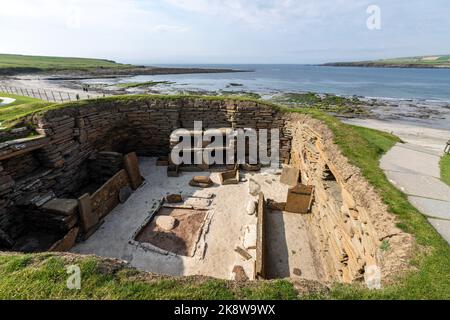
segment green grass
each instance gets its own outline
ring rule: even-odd
[[[0,255],[0,299],[97,299],[101,300],[122,299],[150,300],[157,299],[187,299],[191,300],[210,299],[226,300],[231,299],[294,299],[298,296],[292,284],[287,281],[259,282],[248,282],[237,285],[233,282],[202,277],[191,277],[179,278],[159,276],[139,272],[134,269],[116,265],[98,258],[90,257],[59,256],[50,253],[34,254]],[[68,290],[67,285],[67,268],[70,264],[79,266],[81,273],[81,290]]]
[[[39,110],[48,106],[54,104],[54,103],[45,102],[41,100],[33,98],[15,95],[0,92],[0,97],[5,97],[17,99],[13,103],[0,107],[0,127],[8,128],[15,123],[15,121],[37,110]]]
[[[417,64],[440,65],[446,65],[450,64],[450,55],[437,55],[435,56],[423,56],[411,57],[403,58],[387,59],[375,61],[376,62],[391,64]]]
[[[3,97],[17,99],[12,103],[7,105],[7,107],[15,106],[28,103],[39,102],[43,100],[41,100],[24,96],[17,95],[1,92],[0,93],[0,97]]]
[[[440,163],[441,171],[441,179],[450,186],[450,155],[448,154],[443,156]]]
[[[115,86],[117,86],[121,88],[127,88],[146,87],[151,87],[162,84],[173,84],[173,82],[167,81],[150,81],[146,82],[138,82],[124,83],[120,83]]]
[[[273,97],[271,100],[272,102],[288,106],[294,108],[309,108],[335,114],[362,114],[367,112],[363,108],[358,105],[362,102],[357,98],[347,98],[329,94],[321,95],[311,92],[305,93],[287,93]]]
[[[101,59],[78,58],[64,57],[31,56],[6,54],[0,54],[0,73],[5,74],[19,72],[38,72],[42,71],[75,70],[83,70],[101,68],[118,68],[129,67],[129,65],[119,64],[113,61]]]
[[[361,61],[344,63],[344,65],[356,65],[354,66],[363,65],[378,66],[382,67],[397,66],[413,66],[436,67],[450,67],[450,55],[432,55],[428,56],[402,57],[401,58],[385,59],[377,60]]]
[[[362,285],[354,284],[350,285],[334,284],[328,293],[304,295],[303,299],[450,299],[450,247],[426,220],[423,215],[408,202],[406,195],[394,187],[388,180],[379,166],[379,158],[401,140],[393,135],[375,130],[345,124],[333,117],[313,108],[292,109],[269,104],[278,110],[306,114],[324,122],[334,132],[334,141],[352,164],[360,168],[363,175],[377,191],[388,208],[398,218],[398,227],[405,231],[414,235],[417,245],[412,263],[414,271],[408,271],[398,280],[381,290],[372,291],[367,289]],[[85,284],[80,292],[68,291],[65,287],[65,274],[64,267],[69,263],[64,258],[49,254],[39,255],[6,255],[0,258],[0,298],[36,298],[67,299],[71,298],[94,299],[110,298],[115,299],[124,299],[139,298],[146,299],[165,298],[207,299],[248,298],[263,299],[270,298],[279,299],[296,298],[291,284],[285,281],[269,282],[258,282],[241,286],[220,280],[184,278],[164,278],[142,279],[141,273],[131,270],[122,270],[114,272],[106,272],[98,260],[80,260]],[[37,112],[41,113],[60,108],[75,108],[93,105],[100,107],[111,107],[114,103],[127,104],[147,103],[155,99],[168,100],[185,99],[189,96],[157,96],[138,95],[134,96],[120,96],[91,100],[86,100],[41,108]],[[389,242],[383,242],[380,248],[386,252],[391,248]],[[205,100],[222,100],[226,97],[208,97],[200,97]],[[251,99],[232,97],[236,100],[260,102]]]

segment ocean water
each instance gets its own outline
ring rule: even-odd
[[[272,94],[282,92],[297,92],[310,91],[320,93],[329,93],[348,96],[353,95],[366,97],[427,100],[450,101],[450,69],[410,69],[388,68],[336,67],[331,67],[307,65],[159,65],[167,67],[182,67],[226,68],[252,70],[254,72],[236,73],[175,75],[147,76],[137,76],[113,81],[128,82],[161,81],[170,81],[175,83],[164,87],[168,90],[200,90],[215,91],[219,90],[240,91],[249,91],[264,94]],[[235,83],[243,85],[232,87],[229,83]]]

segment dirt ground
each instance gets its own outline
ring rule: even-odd
[[[162,208],[157,212],[157,216],[170,216],[176,219],[177,223],[174,229],[170,231],[166,231],[157,226],[156,221],[156,217],[143,228],[136,238],[136,241],[143,243],[149,243],[157,247],[179,255],[192,257],[195,253],[195,249],[199,236],[202,231],[203,223],[207,212],[204,210],[182,209],[176,208],[172,209],[166,208]]]

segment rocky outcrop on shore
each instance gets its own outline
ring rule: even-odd
[[[43,70],[36,68],[4,68],[0,69],[0,76],[10,76],[28,74],[41,74],[44,76],[52,77],[52,79],[63,80],[74,80],[96,78],[111,78],[127,76],[146,75],[158,75],[181,74],[215,73],[246,72],[251,72],[251,70],[223,69],[217,68],[178,68],[162,67],[140,66],[129,66],[131,67],[111,68],[97,68],[62,70]]]

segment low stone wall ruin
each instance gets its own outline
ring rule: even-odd
[[[368,267],[380,267],[382,279],[386,279],[405,267],[412,249],[412,237],[396,227],[394,216],[388,212],[380,197],[364,178],[359,169],[350,164],[333,142],[333,133],[325,124],[308,116],[293,114],[287,122],[287,128],[292,137],[290,164],[299,169],[301,182],[306,185],[314,186],[314,199],[313,206],[308,218],[312,240],[311,246],[316,256],[319,260],[318,267],[321,278],[326,281],[337,280],[344,282],[350,282],[362,279]],[[381,251],[382,240],[389,240],[390,250],[386,252]]]
[[[10,243],[24,232],[24,216],[27,209],[38,207],[53,198],[77,198],[84,194],[83,189],[95,178],[101,182],[107,180],[103,173],[109,171],[93,167],[92,158],[98,158],[97,165],[102,165],[102,157],[108,159],[108,152],[117,152],[123,154],[134,152],[142,156],[165,156],[169,153],[170,135],[177,128],[193,128],[195,121],[202,120],[204,128],[220,128],[224,127],[265,129],[278,128],[283,132],[284,122],[282,115],[271,107],[258,102],[201,98],[161,98],[148,96],[144,98],[109,98],[69,104],[61,108],[49,110],[45,113],[29,116],[24,122],[33,123],[39,136],[0,143],[0,223],[0,230],[7,235]],[[286,160],[289,155],[289,140],[281,133],[281,157]],[[7,243],[0,240],[0,247],[8,247]]]
[[[362,176],[357,168],[349,164],[333,141],[332,133],[324,124],[307,116],[285,114],[261,102],[234,100],[184,97],[179,98],[146,97],[109,98],[77,103],[31,116],[27,121],[35,124],[38,137],[0,143],[0,249],[12,249],[16,240],[24,233],[26,217],[29,213],[54,198],[78,198],[86,193],[81,191],[90,183],[93,175],[102,184],[121,169],[123,164],[110,158],[110,152],[123,154],[134,152],[142,156],[167,156],[170,149],[170,134],[177,128],[192,128],[195,121],[203,120],[204,128],[231,128],[280,129],[282,162],[291,164],[300,170],[301,183],[314,186],[314,202],[308,218],[312,237],[312,248],[318,261],[322,280],[354,281],[363,278],[365,268],[374,265],[381,267],[383,275],[389,275],[403,267],[412,238],[395,227],[395,222],[378,195]],[[136,184],[120,172],[117,184],[121,187]],[[78,228],[62,238],[69,242],[78,232],[79,222],[71,223],[71,228]],[[390,240],[391,250],[383,253],[379,246],[385,238]],[[100,218],[106,211],[99,209],[92,203],[87,204]],[[102,197],[100,202],[117,202],[117,193],[111,199]],[[61,240],[55,248],[64,248],[68,246]],[[113,163],[113,168],[101,168],[104,163]],[[91,163],[96,157],[100,162]]]

